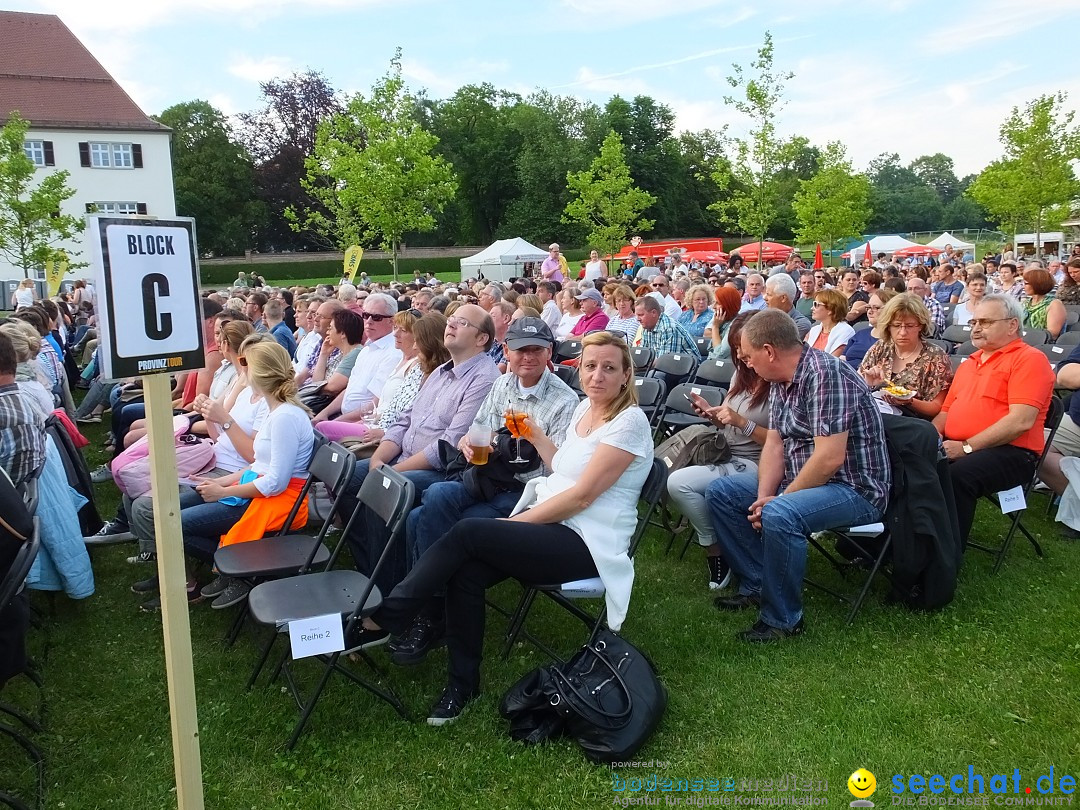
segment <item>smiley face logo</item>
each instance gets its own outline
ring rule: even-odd
[[[847,782],[850,793],[858,799],[864,799],[872,795],[876,789],[876,779],[873,773],[864,768],[860,768],[852,773]]]

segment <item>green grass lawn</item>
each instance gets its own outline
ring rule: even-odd
[[[658,532],[646,538],[639,553],[637,582],[625,635],[653,657],[670,692],[670,707],[658,732],[637,759],[659,761],[665,767],[621,770],[620,777],[777,778],[786,773],[827,781],[829,805],[852,801],[844,782],[854,769],[865,766],[878,776],[877,805],[888,804],[888,782],[893,774],[967,773],[968,764],[987,775],[1020,769],[1025,787],[1054,766],[1056,775],[1080,772],[1080,577],[1080,546],[1058,540],[1056,526],[1042,516],[1046,497],[1036,496],[1025,522],[1043,538],[1047,558],[1039,560],[1021,536],[999,576],[990,576],[990,558],[972,551],[965,562],[957,599],[946,610],[925,616],[881,604],[879,587],[851,628],[844,627],[845,606],[818,591],[807,591],[805,635],[782,645],[750,649],[733,638],[753,617],[718,613],[712,606],[699,550],[665,556]],[[457,724],[441,730],[402,720],[386,704],[335,678],[294,752],[283,750],[297,713],[279,684],[243,691],[256,651],[248,634],[229,650],[221,642],[231,614],[200,604],[191,610],[205,792],[207,808],[567,808],[611,806],[612,771],[590,765],[569,741],[530,750],[510,741],[496,704],[510,683],[545,660],[528,646],[519,646],[505,663],[494,657],[504,622],[491,617],[483,696]],[[46,618],[31,640],[45,679],[45,734],[38,736],[49,757],[48,808],[163,808],[175,805],[160,617],[141,613],[129,584],[154,572],[151,567],[125,564],[132,544],[94,550],[97,594],[82,602],[38,594],[33,601]],[[444,650],[415,670],[386,665],[385,681],[396,689],[416,719],[421,718],[445,682]],[[568,652],[584,639],[583,627],[542,603],[529,626]],[[0,744],[0,787],[27,793],[33,781],[10,741]],[[981,537],[999,536],[1004,520],[985,504],[975,527]],[[21,680],[5,691],[6,700],[33,706],[36,692]],[[91,425],[91,462],[100,463],[102,428]],[[116,505],[116,489],[99,485],[103,516]],[[509,583],[496,594],[505,605],[517,596]],[[833,576],[816,556],[810,569],[824,578]],[[300,675],[312,676],[316,668],[300,664]]]

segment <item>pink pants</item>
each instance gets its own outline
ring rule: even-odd
[[[335,441],[347,438],[364,438],[369,431],[368,425],[360,421],[352,422],[337,419],[322,421],[315,425],[315,429],[322,433],[328,440]]]

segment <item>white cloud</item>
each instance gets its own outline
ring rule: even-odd
[[[640,21],[690,13],[713,7],[728,5],[731,0],[683,0],[679,2],[656,2],[656,0],[563,0],[562,5],[584,16],[602,17],[606,25],[632,24]]]
[[[234,58],[228,66],[227,69],[230,74],[246,81],[257,83],[263,82],[290,73],[295,69],[293,63],[288,57],[280,56],[269,56],[257,58],[246,55],[241,55]]]
[[[586,67],[579,68],[578,77],[575,81],[549,87],[554,91],[559,89],[582,86],[587,82],[595,86],[599,82],[603,82],[642,72],[657,70],[728,53],[750,50],[756,47],[751,45],[738,45],[712,49],[656,63],[638,65],[619,71],[602,74],[598,74]],[[707,68],[706,73],[710,72],[712,68]]]

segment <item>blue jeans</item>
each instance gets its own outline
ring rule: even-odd
[[[195,489],[184,487],[180,493],[180,514],[182,527],[184,550],[190,556],[205,562],[212,562],[221,538],[241,519],[248,505],[231,506],[218,502],[205,502]]]
[[[356,518],[346,537],[357,570],[367,575],[372,574],[389,538],[385,523],[377,514],[365,508]],[[398,543],[376,578],[376,584],[385,595],[405,576],[407,569],[405,548],[403,543]],[[347,521],[358,505],[357,496],[370,468],[370,459],[363,459],[356,463],[350,480],[346,485],[339,511],[342,521]],[[415,485],[414,507],[418,503],[425,490],[434,483],[445,481],[445,473],[437,470],[415,470],[401,473]]]
[[[802,619],[802,589],[807,556],[807,537],[814,532],[875,522],[881,520],[881,512],[847,485],[835,483],[780,496],[766,504],[762,511],[762,528],[759,533],[748,521],[749,507],[758,497],[758,476],[753,473],[716,479],[706,490],[706,501],[712,516],[717,539],[727,561],[740,581],[739,594],[761,596],[760,618],[768,625],[783,629],[792,629]]]
[[[521,492],[504,492],[496,494],[490,501],[477,501],[460,481],[441,481],[432,484],[424,491],[421,505],[411,511],[407,519],[406,534],[409,568],[413,566],[422,554],[462,518],[507,518],[520,497]]]

